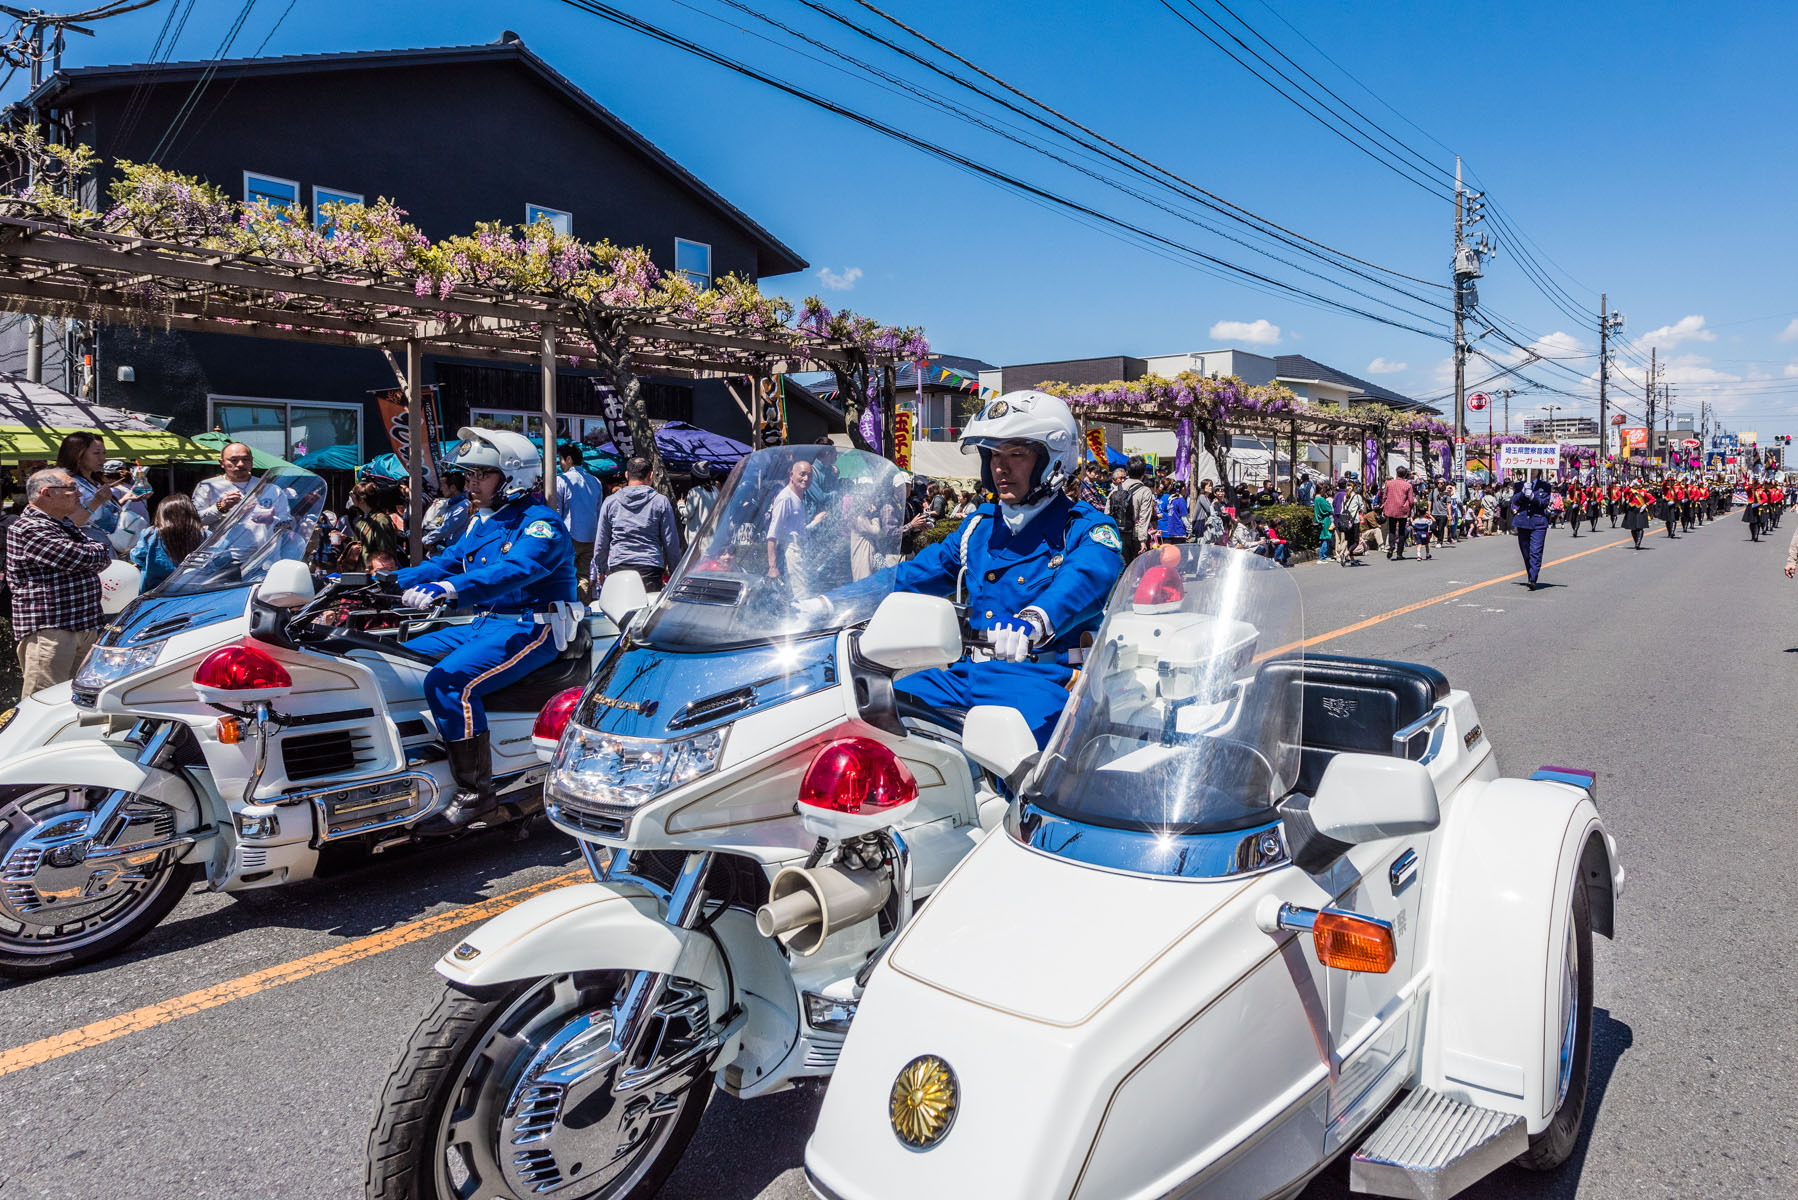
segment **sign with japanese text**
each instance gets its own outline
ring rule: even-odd
[[[900,410],[894,413],[894,435],[893,462],[902,470],[911,471],[913,414],[908,411]]]
[[[1622,445],[1626,452],[1633,450],[1645,450],[1647,446],[1647,431],[1645,427],[1626,427],[1621,430]]]
[[[1088,450],[1096,462],[1102,466],[1108,462],[1106,435],[1104,429],[1099,427],[1091,427],[1084,433]]]
[[[1502,470],[1535,470],[1552,471],[1558,466],[1560,454],[1560,443],[1511,443],[1501,447],[1499,453],[1499,465]]]

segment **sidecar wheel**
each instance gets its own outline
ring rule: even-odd
[[[66,865],[55,860],[57,824],[79,818],[91,808],[86,788],[47,784],[0,799],[0,978],[29,979],[56,974],[114,953],[149,931],[177,905],[201,870],[200,865],[175,863],[175,852],[165,852],[139,864],[120,859],[95,867],[74,857]],[[116,847],[164,839],[176,832],[176,816],[166,805],[138,796],[125,805],[126,825],[111,844]]]
[[[711,1093],[710,1054],[665,1082],[623,1096],[610,1093],[615,1066],[602,1061],[611,1030],[611,1003],[629,974],[599,972],[532,979],[480,998],[449,989],[419,1026],[387,1083],[368,1145],[365,1191],[368,1200],[465,1200],[472,1197],[520,1196],[551,1190],[572,1200],[648,1200],[663,1186],[693,1136]],[[705,1012],[703,995],[675,980],[658,1011],[666,1027],[648,1042],[672,1054],[706,1032],[691,1025],[693,1011]]]
[[[1563,958],[1560,1018],[1556,1028],[1560,1035],[1560,1074],[1557,1082],[1559,1101],[1554,1116],[1542,1133],[1530,1137],[1529,1149],[1515,1161],[1529,1170],[1546,1171],[1560,1167],[1571,1155],[1582,1127],[1588,1092],[1591,1045],[1593,991],[1592,933],[1590,903],[1586,888],[1576,878]]]

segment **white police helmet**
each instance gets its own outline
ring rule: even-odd
[[[1079,433],[1077,424],[1065,401],[1041,391],[1023,390],[1004,394],[985,405],[964,430],[959,441],[964,453],[975,447],[981,452],[983,487],[992,491],[991,451],[1003,443],[1023,441],[1037,445],[1043,452],[1026,503],[1032,503],[1062,486],[1077,468],[1079,455]]]
[[[474,468],[496,468],[504,474],[503,497],[507,502],[528,495],[540,487],[544,462],[530,439],[517,432],[463,427],[458,430],[459,445],[455,449],[447,469],[465,473]]]

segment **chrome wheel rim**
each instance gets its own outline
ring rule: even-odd
[[[106,843],[97,845],[90,826],[92,802],[88,788],[48,785],[20,795],[0,816],[0,950],[22,956],[45,956],[80,950],[111,935],[156,902],[175,877],[173,855],[165,850],[131,856],[131,845],[163,841],[175,834],[176,814],[166,804],[135,796],[123,808],[124,823]],[[93,848],[124,852],[97,864],[85,860]]]
[[[637,1092],[613,1092],[621,1062],[610,1046],[617,977],[549,977],[526,991],[489,1027],[463,1064],[438,1127],[435,1156],[438,1195],[466,1200],[496,1195],[556,1195],[589,1200],[627,1194],[654,1168],[674,1131],[688,1092],[700,1084],[710,1065],[711,1054]],[[709,1032],[705,997],[697,987],[672,980],[650,1023],[648,1061],[637,1060],[636,1072],[673,1060]]]
[[[1579,949],[1574,923],[1570,917],[1563,960],[1561,1030],[1556,1107],[1557,1112],[1568,1095],[1572,1078],[1577,1048],[1579,1001]]]

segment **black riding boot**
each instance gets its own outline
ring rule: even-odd
[[[498,806],[493,786],[488,732],[484,731],[470,738],[446,743],[449,763],[456,791],[453,799],[447,809],[417,826],[420,833],[446,833],[468,826]]]

